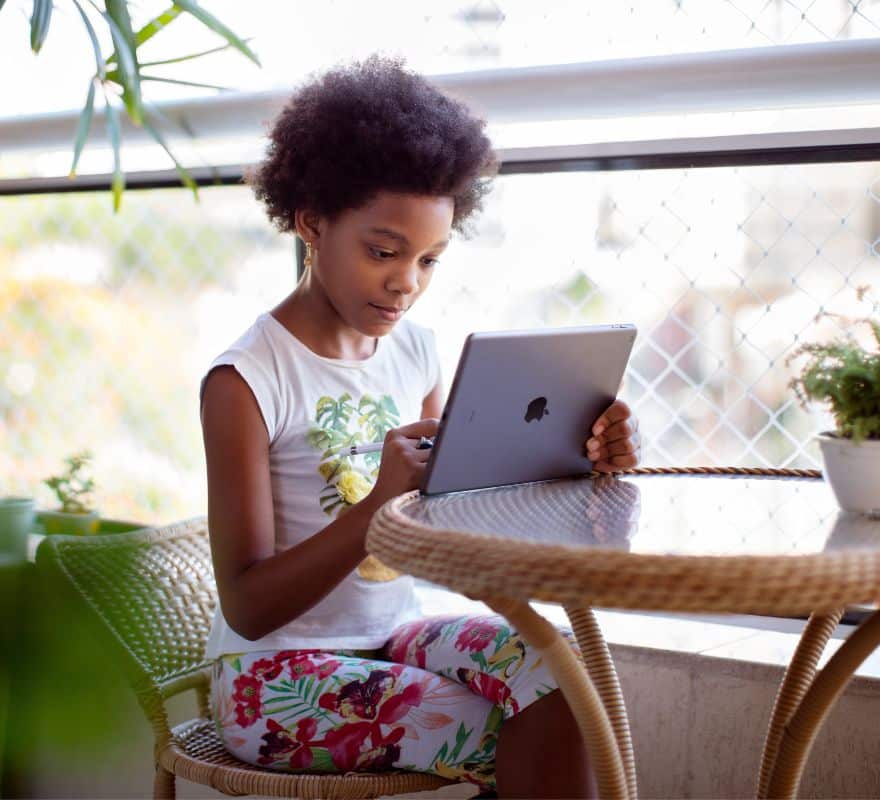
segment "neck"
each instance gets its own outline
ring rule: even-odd
[[[344,322],[320,286],[307,273],[292,293],[270,312],[274,317],[311,350],[321,357],[350,360],[362,360],[368,358],[375,352],[377,340],[361,333]]]

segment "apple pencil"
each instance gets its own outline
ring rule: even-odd
[[[338,455],[349,456],[353,456],[370,453],[381,452],[383,448],[384,442],[371,442],[373,443],[355,444],[342,450]],[[417,449],[429,449],[433,447],[433,439],[421,436],[417,445]]]

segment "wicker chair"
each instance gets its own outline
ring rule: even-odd
[[[90,610],[120,656],[121,664],[155,735],[155,798],[175,798],[175,776],[210,786],[224,793],[306,798],[366,798],[439,788],[451,782],[438,776],[409,772],[353,773],[342,775],[288,774],[261,769],[235,759],[224,749],[211,721],[208,697],[210,673],[203,653],[217,599],[211,564],[206,519],[199,518],[160,528],[94,537],[49,536],[38,547],[37,567],[66,582]],[[200,716],[170,729],[165,703],[169,698],[187,689],[196,690]]]

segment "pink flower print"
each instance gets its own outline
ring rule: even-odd
[[[335,672],[341,665],[340,661],[334,659],[330,659],[317,666],[317,674],[318,678],[323,680]]]
[[[286,757],[291,768],[301,770],[310,767],[313,761],[311,745],[317,743],[312,741],[317,729],[317,722],[313,719],[302,719],[298,721],[296,734],[292,738],[289,731],[270,718],[267,722],[267,731],[261,737],[265,743],[259,749],[258,763],[262,765],[270,765]]]
[[[372,725],[367,722],[357,722],[342,725],[335,729],[329,731],[325,734],[324,743],[328,750],[334,765],[342,772],[348,772],[355,768],[363,745],[371,731]]]
[[[321,653],[302,651],[288,657],[288,664],[290,672],[292,678],[297,679],[316,673],[320,679],[326,678],[331,674],[341,665],[339,661]]]
[[[418,620],[400,627],[388,646],[388,654],[389,660],[399,663],[411,663],[425,670],[426,664],[426,655],[429,645],[441,635],[444,627],[455,621],[456,617],[445,616],[424,620]]]
[[[260,694],[262,687],[262,681],[253,675],[243,674],[235,678],[233,684],[234,690],[233,695],[233,699],[237,701],[250,704],[259,703]]]
[[[263,681],[271,681],[281,674],[283,665],[274,659],[261,659],[254,662],[250,668],[249,674]]]
[[[261,718],[261,713],[259,705],[251,705],[240,703],[235,706],[236,723],[241,727],[245,728],[254,724],[257,720]]]
[[[467,620],[456,640],[455,647],[462,652],[468,650],[472,652],[482,651],[494,640],[498,633],[499,627],[490,623],[487,618],[477,618]]]
[[[234,690],[232,698],[235,702],[235,714],[237,723],[241,727],[248,727],[256,722],[261,716],[261,702],[260,698],[262,683],[258,678],[247,674],[241,674],[233,682]]]
[[[509,687],[496,677],[467,668],[458,668],[457,673],[458,680],[476,694],[488,700],[505,711],[505,717],[518,713],[519,709],[517,701],[513,698]]]
[[[319,699],[319,707],[339,713],[344,718],[378,722],[384,724],[391,724],[402,718],[411,707],[417,706],[422,702],[423,693],[422,686],[411,683],[398,692],[397,679],[403,667],[399,667],[388,670],[374,670],[364,682],[356,680],[342,686],[338,693],[324,693]]]

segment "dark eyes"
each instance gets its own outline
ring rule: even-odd
[[[380,260],[384,260],[395,257],[395,253],[392,251],[382,250],[382,249],[370,246],[368,249],[372,255],[376,258]]]
[[[368,249],[372,257],[378,260],[384,261],[396,257],[397,253],[396,252],[372,246],[368,246]],[[432,257],[424,257],[421,261],[422,265],[426,267],[434,267],[439,261],[439,259]]]

